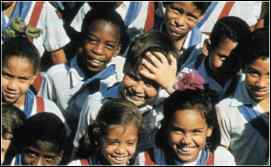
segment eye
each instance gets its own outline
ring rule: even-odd
[[[204,131],[197,129],[196,129],[191,132],[195,135],[198,135],[202,133]]]
[[[106,44],[106,48],[110,50],[113,50],[114,49],[114,45],[110,44]]]

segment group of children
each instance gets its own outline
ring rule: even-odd
[[[118,4],[106,7],[94,3],[83,16],[79,34],[80,40],[76,42],[77,51],[67,63],[54,65],[47,71],[42,73],[42,82],[39,89],[33,89],[33,84],[40,76],[40,53],[35,43],[26,32],[16,33],[16,37],[4,39],[2,46],[1,92],[2,121],[1,142],[1,164],[12,165],[138,165],[269,165],[269,25],[252,31],[246,21],[234,16],[227,16],[218,20],[209,35],[202,34],[198,26],[212,6],[210,2],[164,2],[165,11],[162,23],[157,24],[148,32],[131,32],[132,22],[139,19],[130,13],[129,18],[122,16],[117,10],[122,5]],[[140,13],[145,5],[138,2],[129,7]],[[145,21],[141,28],[145,27]]]

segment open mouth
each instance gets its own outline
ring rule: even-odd
[[[104,65],[105,61],[100,60],[98,59],[90,58],[88,59],[87,60],[88,64],[92,66],[97,67]]]
[[[177,151],[178,154],[190,154],[196,149],[198,148],[195,146],[185,146],[183,147],[177,147],[176,151]]]
[[[128,161],[128,156],[114,156],[110,155],[109,157],[112,161],[112,163],[117,164],[126,164]]]

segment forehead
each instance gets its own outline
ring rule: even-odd
[[[122,140],[137,138],[138,134],[138,129],[134,124],[130,123],[131,124],[117,125],[111,125],[108,130],[108,133],[107,138],[112,139],[117,139]]]
[[[203,14],[201,12],[193,2],[174,2],[172,3],[171,3],[168,5],[177,9],[184,9],[186,11],[199,17],[200,16]]]
[[[216,49],[217,51],[224,52],[228,54],[229,54],[237,47],[238,43],[234,41],[231,40],[231,39],[223,37],[223,39],[222,37]]]
[[[33,65],[30,61],[29,59],[23,57],[19,57],[15,55],[11,55],[10,57],[6,59],[6,62],[4,62],[3,67],[3,71],[9,72],[13,74],[14,75],[22,76],[29,75],[33,75],[34,71],[34,69]]]
[[[255,61],[249,65],[249,67],[255,69],[260,72],[263,73],[269,73],[270,69],[269,68],[270,64],[269,66],[270,59],[269,58],[265,59],[261,57],[257,59]]]
[[[190,129],[206,127],[207,125],[206,120],[204,116],[203,112],[201,112],[196,109],[186,109],[182,110],[177,110],[174,115],[172,123],[176,126],[185,129]]]
[[[107,38],[111,38],[115,40],[119,40],[120,38],[120,33],[121,33],[118,26],[110,22],[103,20],[95,20],[89,25],[87,34],[85,35],[96,34],[104,34]]]

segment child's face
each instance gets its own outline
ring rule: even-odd
[[[166,28],[169,35],[171,39],[175,40],[182,39],[189,31],[193,29],[199,20],[200,20],[202,15],[200,10],[197,9],[195,5],[191,2],[175,2],[166,6],[165,21]]]
[[[120,33],[117,26],[108,22],[100,20],[99,21],[95,21],[89,26],[88,30],[88,34],[84,34],[86,39],[86,42],[84,42],[83,49],[83,54],[82,56],[83,62],[87,69],[91,72],[98,72],[104,69],[113,56],[117,55],[120,49]]]
[[[13,137],[9,137],[12,135],[8,133],[1,135],[1,164],[2,164],[5,158],[7,152],[9,148],[11,143],[11,138]]]
[[[269,59],[265,59],[259,58],[253,63],[248,66],[246,70],[246,78],[245,80],[249,93],[254,100],[258,102],[263,100],[269,97]]]
[[[170,146],[173,151],[178,159],[185,162],[190,162],[196,160],[197,157],[199,153],[205,146],[207,137],[210,137],[212,133],[212,129],[208,127],[205,119],[202,113],[193,109],[187,109],[185,110],[178,110],[174,115],[168,137]]]
[[[128,74],[125,74],[122,83],[123,87],[122,92],[121,91],[123,97],[127,100],[133,103],[137,106],[140,107],[152,102],[152,100],[156,97],[158,93],[158,89],[157,84],[156,84],[153,82],[148,80],[136,79],[132,76]]]
[[[3,66],[2,70],[1,79],[1,90],[3,100],[7,103],[18,105],[22,105],[24,102],[25,93],[26,93],[30,86],[33,82],[35,78],[35,76],[33,66],[29,61],[28,59],[19,57],[15,56],[11,56]]]
[[[238,45],[237,42],[233,42],[233,41],[227,38],[223,38],[216,48],[210,50],[210,55],[209,53],[210,59],[210,67],[213,73],[219,75],[225,75],[229,73],[230,74],[232,70],[230,70],[234,67],[234,63],[233,60],[232,62],[230,57],[233,56],[232,52],[237,46]],[[235,54],[234,56],[236,56]]]
[[[129,164],[129,160],[132,158],[135,153],[137,145],[138,139],[138,128],[136,127],[132,124],[127,124],[129,125],[113,125],[108,129],[108,133],[106,137],[102,148],[102,152],[104,156],[109,162],[112,165],[125,165]]]
[[[56,151],[52,151],[54,150],[49,148],[52,147],[52,144],[48,146],[48,142],[40,141],[39,140],[38,144],[34,144],[23,149],[22,158],[23,164],[26,165],[58,165],[61,161],[63,152],[60,153]]]

